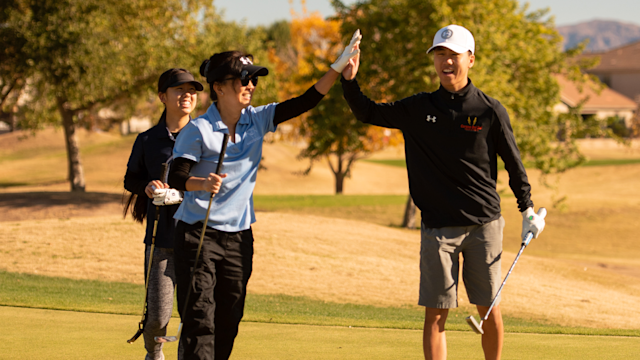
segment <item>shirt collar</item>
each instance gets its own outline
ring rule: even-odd
[[[221,131],[226,129],[228,133],[228,127],[222,120],[219,112],[216,105],[216,101],[209,106],[206,114],[209,121],[212,125],[214,131]],[[250,106],[242,110],[240,118],[238,124],[246,125],[250,124],[250,119],[248,113],[251,106]]]
[[[163,117],[156,126],[157,129],[154,130],[157,136],[157,138],[167,138],[167,137],[175,142],[175,138],[168,128],[166,123],[166,119]],[[192,120],[191,116],[189,116],[190,121]]]
[[[472,90],[476,88],[468,77],[468,82],[466,86],[458,92],[453,93],[446,90],[441,84],[438,91],[442,97],[448,100],[464,99],[465,98],[473,93]]]

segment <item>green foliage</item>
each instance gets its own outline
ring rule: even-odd
[[[133,114],[136,104],[156,97],[156,84],[160,74],[168,68],[181,67],[190,70],[198,79],[200,63],[214,53],[238,48],[255,54],[259,64],[269,67],[266,52],[262,43],[266,35],[259,33],[248,36],[249,29],[242,25],[224,22],[210,1],[198,0],[171,0],[159,2],[144,0],[129,1],[119,0],[106,2],[98,0],[13,0],[14,4],[2,10],[3,56],[0,62],[0,77],[6,84],[7,69],[11,69],[14,75],[30,81],[31,96],[25,107],[33,108],[23,119],[22,127],[35,128],[45,121],[56,122],[60,119],[52,113],[57,108],[54,99],[62,99],[66,109],[73,110],[77,116],[74,121],[85,124],[95,120],[95,114],[101,107],[113,107],[119,121]],[[267,90],[257,95],[258,100],[271,101],[275,99],[275,84],[266,80]]]
[[[476,64],[469,74],[475,85],[502,103],[509,112],[519,148],[525,157],[531,158],[537,167],[545,173],[558,172],[577,165],[583,160],[573,142],[572,130],[580,125],[580,119],[576,111],[566,114],[555,114],[551,108],[560,102],[559,87],[552,75],[563,74],[574,80],[581,79],[580,64],[569,62],[572,56],[582,51],[582,47],[564,53],[560,49],[561,38],[546,10],[529,12],[526,5],[522,8],[516,0],[394,0],[371,0],[357,3],[351,8],[345,7],[338,1],[332,1],[341,12],[340,17],[343,21],[343,31],[348,34],[358,28],[363,32],[362,61],[358,76],[364,92],[377,101],[392,101],[423,91],[435,91],[440,84],[433,63],[433,57],[425,53],[438,29],[449,24],[463,25],[473,33],[476,41]],[[563,128],[570,136],[563,142],[557,143],[556,135]]]
[[[291,41],[290,23],[285,20],[281,20],[273,23],[266,27],[264,30],[266,33],[266,38],[267,46],[279,50],[288,48]]]

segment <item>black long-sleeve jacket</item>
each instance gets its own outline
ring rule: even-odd
[[[533,205],[530,196],[530,187],[506,110],[498,101],[488,96],[474,86],[471,82],[459,93],[450,93],[442,87],[431,93],[420,93],[392,103],[374,103],[362,93],[356,80],[349,81],[343,78],[342,83],[345,98],[357,119],[365,123],[402,130],[405,142],[405,150],[410,192],[417,207],[421,210],[423,223],[430,228],[484,224],[500,217],[500,198],[496,190],[497,176],[497,155],[501,156],[509,175],[509,184],[516,198],[520,212]]]
[[[153,225],[155,218],[155,206],[145,193],[145,188],[150,181],[157,180],[168,181],[162,178],[162,164],[167,162],[172,156],[173,147],[175,143],[166,126],[166,121],[162,118],[157,125],[138,135],[132,149],[124,179],[124,185],[125,189],[147,200],[147,217],[146,232],[144,242],[150,246],[152,239]],[[160,215],[156,235],[155,246],[162,248],[173,248],[174,242],[175,221],[173,217],[179,206],[177,205],[160,206]]]

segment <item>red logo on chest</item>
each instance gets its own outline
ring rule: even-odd
[[[476,116],[473,121],[468,116],[468,125],[466,124],[461,124],[461,128],[465,130],[465,131],[476,132],[482,130],[482,126],[476,126],[477,118]]]

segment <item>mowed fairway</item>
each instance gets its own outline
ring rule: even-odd
[[[535,204],[549,208],[546,230],[526,250],[503,292],[503,312],[512,322],[518,320],[545,325],[547,334],[506,334],[504,359],[623,359],[636,357],[640,339],[640,242],[636,236],[640,209],[640,164],[605,166],[608,158],[640,159],[640,154],[624,150],[589,150],[594,154],[601,154],[605,165],[584,167],[568,171],[557,180],[555,190],[543,187],[538,172],[530,171]],[[332,196],[333,184],[329,169],[320,162],[307,178],[296,174],[308,164],[297,159],[297,148],[278,143],[264,145],[266,171],[259,172],[255,198],[258,222],[254,225],[255,245],[254,270],[249,286],[249,294],[295,296],[314,301],[416,310],[418,287],[419,231],[399,229],[407,189],[405,168],[362,162],[357,163],[343,196]],[[0,166],[7,170],[0,177],[0,210],[5,216],[0,221],[0,270],[15,273],[143,284],[143,227],[121,216],[122,179],[134,137],[81,132],[88,194],[67,194],[68,186],[64,181],[66,166],[62,133],[48,130],[21,143],[16,134],[2,135]],[[139,316],[115,315],[0,307],[0,318],[13,339],[0,347],[0,359],[62,358],[133,359],[143,354],[142,339],[132,346],[124,343],[135,331]],[[252,322],[243,322],[233,358],[242,359],[421,359],[421,338],[420,331],[292,325]],[[503,215],[506,220],[503,260],[503,277],[519,248],[520,216],[507,184],[507,175],[503,170],[500,175]],[[481,359],[479,337],[468,331],[449,331],[449,359]],[[631,337],[549,335],[555,326],[560,334],[567,327],[593,328],[610,335],[623,328]],[[461,289],[460,300],[462,311],[473,311]],[[248,319],[270,322],[268,314],[253,316],[248,308]],[[6,302],[0,292],[0,305],[43,306]],[[51,336],[42,348],[36,339]],[[458,323],[449,329],[466,329]],[[322,312],[308,317],[322,318]],[[37,291],[27,297],[38,297]]]
[[[45,358],[49,360],[87,359],[138,359],[144,350],[141,339],[131,345],[126,343],[126,339],[133,334],[138,317],[123,315],[99,314],[4,307],[0,307],[0,313],[5,331],[4,341],[0,342],[1,359],[9,360]],[[278,359],[282,360],[347,359],[377,360],[400,359],[406,360],[423,358],[421,351],[421,330],[372,329],[322,326],[289,325],[242,322],[232,359]],[[549,335],[534,334],[506,334],[503,359],[556,359],[560,360],[575,359],[633,359],[640,351],[640,339],[633,337]],[[450,331],[448,335],[449,359],[482,359],[478,335],[468,332]],[[176,358],[177,344],[167,344],[164,351],[167,359]],[[173,319],[169,327],[170,335],[177,331],[177,319]]]

